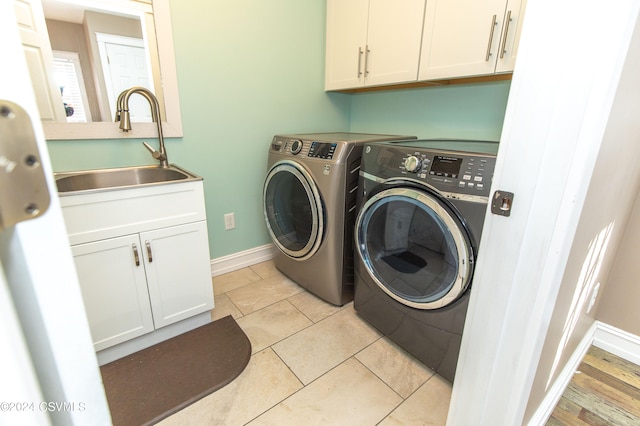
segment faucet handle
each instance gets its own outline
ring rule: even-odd
[[[142,142],[146,149],[152,154],[153,158],[158,160],[163,161],[167,159],[166,154],[160,152],[155,150],[146,142]]]
[[[156,151],[146,142],[142,142],[146,149],[153,154]]]

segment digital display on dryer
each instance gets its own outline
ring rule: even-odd
[[[440,176],[446,177],[457,178],[460,172],[460,168],[462,163],[462,158],[451,157],[445,156],[435,156],[432,164],[430,173],[431,175]]]
[[[308,155],[310,157],[325,159],[332,159],[338,143],[326,143],[314,141],[311,145]]]

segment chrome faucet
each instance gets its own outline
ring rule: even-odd
[[[150,103],[152,118],[157,126],[157,131],[159,142],[159,151],[154,150],[146,141],[142,144],[151,152],[152,156],[160,162],[160,168],[168,168],[169,166],[162,130],[162,127],[158,101],[154,94],[149,90],[143,87],[134,87],[125,90],[119,94],[117,101],[115,120],[120,122],[119,128],[126,132],[132,130],[128,105],[130,96],[137,93],[143,96]]]

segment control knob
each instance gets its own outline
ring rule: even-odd
[[[421,166],[421,160],[417,157],[413,155],[411,155],[405,159],[404,165],[406,170],[409,172],[416,172]]]
[[[290,149],[291,153],[294,155],[298,154],[302,149],[302,147],[303,145],[301,140],[293,140],[291,144]]]

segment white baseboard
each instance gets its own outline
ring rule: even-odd
[[[273,253],[274,247],[272,244],[267,244],[262,246],[257,247],[225,256],[217,258],[211,260],[211,276],[217,276],[272,259],[274,255]]]
[[[596,321],[589,329],[576,348],[576,349],[567,362],[546,394],[543,400],[530,420],[528,426],[540,426],[545,424],[562,396],[565,390],[579,366],[586,353],[593,342],[597,327]]]
[[[591,345],[595,346],[640,366],[640,337],[604,323],[596,321],[585,335],[565,366],[558,376],[528,424],[532,426],[544,425],[547,421],[579,366],[586,353]]]
[[[604,323],[597,322],[598,326],[594,338],[593,345],[604,350],[620,357],[635,364],[640,365],[640,337]]]

